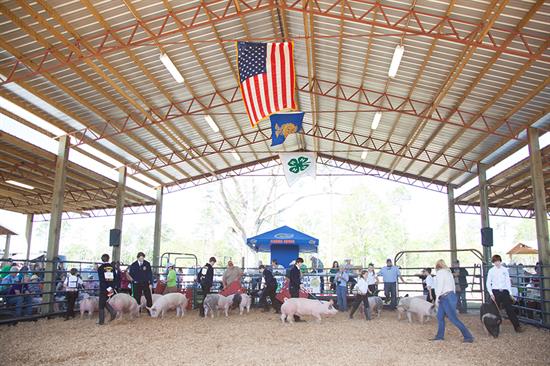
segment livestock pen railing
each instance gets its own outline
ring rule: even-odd
[[[78,302],[86,295],[97,296],[99,285],[97,270],[98,263],[77,261],[51,262],[49,267],[54,269],[46,270],[48,261],[37,263],[29,263],[21,267],[17,274],[21,294],[10,290],[12,285],[0,285],[0,324],[11,323],[22,320],[35,320],[41,317],[52,317],[64,314],[66,309],[65,291],[62,284],[65,276],[71,268],[76,268],[85,285],[80,291],[75,311],[78,311]],[[509,270],[513,285],[513,294],[516,300],[515,307],[521,321],[539,326],[550,327],[548,320],[550,314],[544,310],[544,304],[550,301],[543,296],[545,278],[540,274],[543,268],[549,274],[550,267],[512,266]],[[191,301],[192,307],[196,308],[203,297],[196,279],[199,267],[193,255],[182,255],[175,253],[171,259],[169,255],[166,261],[176,264],[177,282],[178,290],[186,292]],[[302,282],[306,291],[321,299],[336,299],[333,281],[335,276],[334,269],[326,268],[316,270],[308,269],[303,273]],[[484,298],[484,274],[482,264],[463,267],[468,271],[466,292],[466,299],[469,309],[478,308]],[[405,282],[398,282],[398,296],[420,295],[424,292],[420,275],[422,267],[400,267]],[[241,282],[242,286],[257,300],[262,286],[262,277],[257,268],[245,268]],[[348,269],[350,277],[348,284],[348,296],[353,298],[356,279],[363,267],[352,267]],[[154,291],[158,291],[164,285],[165,273],[165,266],[153,268],[155,273],[154,280]],[[216,267],[212,292],[221,291],[221,280],[225,268]],[[284,286],[286,269],[275,269],[274,273],[279,289]],[[128,281],[121,281],[118,285],[120,291],[131,293]],[[192,261],[191,266],[179,267],[176,258]],[[378,286],[379,296],[384,297],[384,284],[381,278]],[[127,266],[120,263],[120,269],[123,274]]]

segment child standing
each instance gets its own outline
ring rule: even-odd
[[[67,311],[64,319],[68,321],[69,317],[75,318],[74,308],[75,302],[78,297],[78,293],[79,289],[83,286],[83,282],[81,278],[77,274],[77,269],[72,267],[69,274],[66,278],[64,282],[65,292],[66,290],[67,307]]]

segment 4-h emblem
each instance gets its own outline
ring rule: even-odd
[[[308,157],[301,156],[299,157],[288,160],[288,164],[290,172],[297,174],[298,173],[305,170],[310,166],[311,162],[310,162]]]

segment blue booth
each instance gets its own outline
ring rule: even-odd
[[[318,250],[319,240],[287,226],[283,226],[273,230],[247,239],[247,245],[257,252],[271,252],[271,261],[275,260],[286,268],[294,260],[298,257],[300,252],[317,253]]]

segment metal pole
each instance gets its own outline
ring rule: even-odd
[[[156,269],[154,270],[158,271],[160,251],[161,232],[162,226],[162,214],[163,192],[163,188],[161,187],[157,189],[156,209],[155,214],[154,236],[153,259],[153,265]]]
[[[533,128],[527,128],[531,176],[533,189],[534,205],[539,261],[542,266],[541,276],[543,276],[541,289],[542,310],[546,313],[543,318],[544,324],[550,324],[550,294],[550,256],[550,249],[546,202],[545,187],[539,141],[539,133],[537,129]]]
[[[451,254],[451,262],[457,261],[457,254],[456,249],[457,251],[456,227],[455,212],[454,197],[454,191],[453,187],[449,185],[447,188],[448,207],[449,227],[449,238]]]
[[[27,244],[26,261],[28,262],[30,258],[31,243],[33,226],[33,221],[34,215],[32,214],[27,214],[26,228],[25,233]]]
[[[6,259],[10,257],[9,250],[10,252],[10,242],[11,236],[10,234],[6,234],[6,238],[4,250],[3,259]]]
[[[117,188],[117,203],[115,217],[115,229],[121,230],[121,238],[122,236],[122,230],[124,210],[125,200],[126,174],[127,168],[124,166],[119,168],[119,176]],[[112,251],[112,261],[115,262],[120,261],[121,247],[122,242],[118,245],[113,246]]]
[[[486,177],[486,165],[479,163],[478,166],[479,191],[480,201],[481,229],[490,227],[489,217],[488,202],[487,188]],[[482,267],[482,278],[481,282],[483,291],[484,299],[488,298],[488,294],[486,292],[486,288],[485,281],[486,275],[491,266],[491,261],[492,253],[491,246],[486,245],[482,245],[484,261]]]
[[[47,308],[46,312],[53,312],[53,302],[54,298],[53,293],[55,289],[55,266],[53,261],[57,259],[58,255],[60,236],[65,188],[66,179],[67,165],[70,147],[69,141],[69,136],[65,135],[59,138],[59,144],[56,165],[53,194],[52,199],[52,206],[49,230],[47,254],[46,253],[47,260],[44,281],[44,293],[43,302]]]

